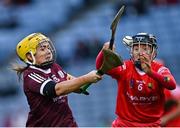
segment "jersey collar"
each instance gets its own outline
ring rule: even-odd
[[[51,69],[50,68],[46,70],[36,67],[32,65],[30,65],[30,68],[38,70],[46,74],[47,74],[51,73]]]
[[[135,67],[135,68],[138,73],[138,74],[142,76],[143,75],[145,75],[145,72],[144,72],[139,69]]]

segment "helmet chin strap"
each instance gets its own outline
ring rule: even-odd
[[[30,53],[32,57],[32,62],[31,62],[27,59],[25,62],[30,65],[35,65],[36,61],[34,56],[32,52],[30,50],[29,54]]]
[[[31,55],[33,60],[32,64],[35,65],[36,64],[36,60],[32,52],[30,52]]]
[[[51,68],[51,67],[54,62],[53,60],[51,61],[45,62],[39,65],[35,65],[37,64],[33,65],[35,66],[42,69],[47,69]]]

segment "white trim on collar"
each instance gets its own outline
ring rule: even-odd
[[[135,67],[135,68],[139,75],[141,75],[141,76],[146,74],[146,73]]]
[[[50,68],[46,70],[44,70],[40,68],[38,68],[32,65],[30,65],[30,68],[38,70],[46,74],[47,74],[51,73],[51,69]]]

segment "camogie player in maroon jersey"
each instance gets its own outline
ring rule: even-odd
[[[112,127],[137,127],[135,126],[142,127],[140,126],[147,127],[160,127],[161,117],[163,113],[165,100],[164,89],[172,90],[176,88],[176,83],[174,78],[167,67],[165,67],[161,64],[154,61],[157,53],[157,45],[156,38],[151,34],[143,33],[139,33],[134,36],[128,36],[123,39],[124,42],[128,47],[130,51],[131,59],[124,61],[124,64],[111,70],[106,73],[113,78],[117,80],[118,88],[117,92],[116,109],[116,113],[117,117],[112,123]],[[98,70],[101,66],[103,61],[103,53],[101,50],[96,59],[96,66]],[[108,49],[110,43],[105,43],[102,49]]]
[[[23,87],[25,95],[26,95],[30,110],[26,124],[27,127],[78,127],[74,119],[70,108],[68,102],[67,94],[72,92],[76,92],[80,93],[80,87],[87,83],[96,82],[101,79],[101,76],[97,75],[95,70],[89,73],[79,77],[73,79],[70,75],[63,71],[63,70],[55,61],[55,49],[52,43],[49,38],[44,35],[40,33],[33,33],[26,37],[18,43],[16,48],[17,54],[20,59],[28,65],[23,67],[17,64],[13,66],[13,69],[16,70],[19,77],[20,78],[23,73]]]

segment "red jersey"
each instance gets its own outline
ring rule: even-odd
[[[175,90],[170,91],[170,90],[165,89],[164,91],[166,99],[166,104],[168,104],[168,109],[166,109],[164,115],[170,114],[171,113],[175,111],[176,111],[177,108],[177,106],[178,108],[177,103],[170,104],[171,100],[176,100],[174,101],[179,102],[180,100],[180,89],[179,85],[178,85]],[[180,116],[177,117],[171,120],[166,123],[166,127],[180,127]]]
[[[25,70],[23,75],[24,81],[24,90],[30,109],[26,126],[31,127],[59,127],[75,127],[77,126],[76,122],[75,122],[68,104],[68,99],[66,95],[64,96],[59,96],[54,98],[50,98],[43,95],[43,88],[45,84],[49,81],[53,81],[57,83],[64,81],[67,79],[67,75],[58,64],[53,64],[52,67],[46,70],[41,69],[34,66],[30,66],[27,70]]]
[[[160,117],[162,116],[164,108],[165,97],[163,92],[164,88],[161,84],[143,72],[139,70],[136,68],[131,60],[126,60],[128,61],[125,61],[123,66],[120,66],[115,68],[111,70],[106,74],[110,75],[113,78],[117,80],[118,86],[116,105],[116,113],[118,117],[113,123],[112,126],[118,127],[122,126],[124,127],[129,126],[133,127],[134,126],[160,126]],[[170,78],[174,79],[168,69],[160,64],[155,62],[152,62],[151,67],[152,65],[152,70],[160,74],[165,74],[169,76]],[[102,52],[98,55],[96,62],[97,69],[100,69],[99,68],[103,61]]]

